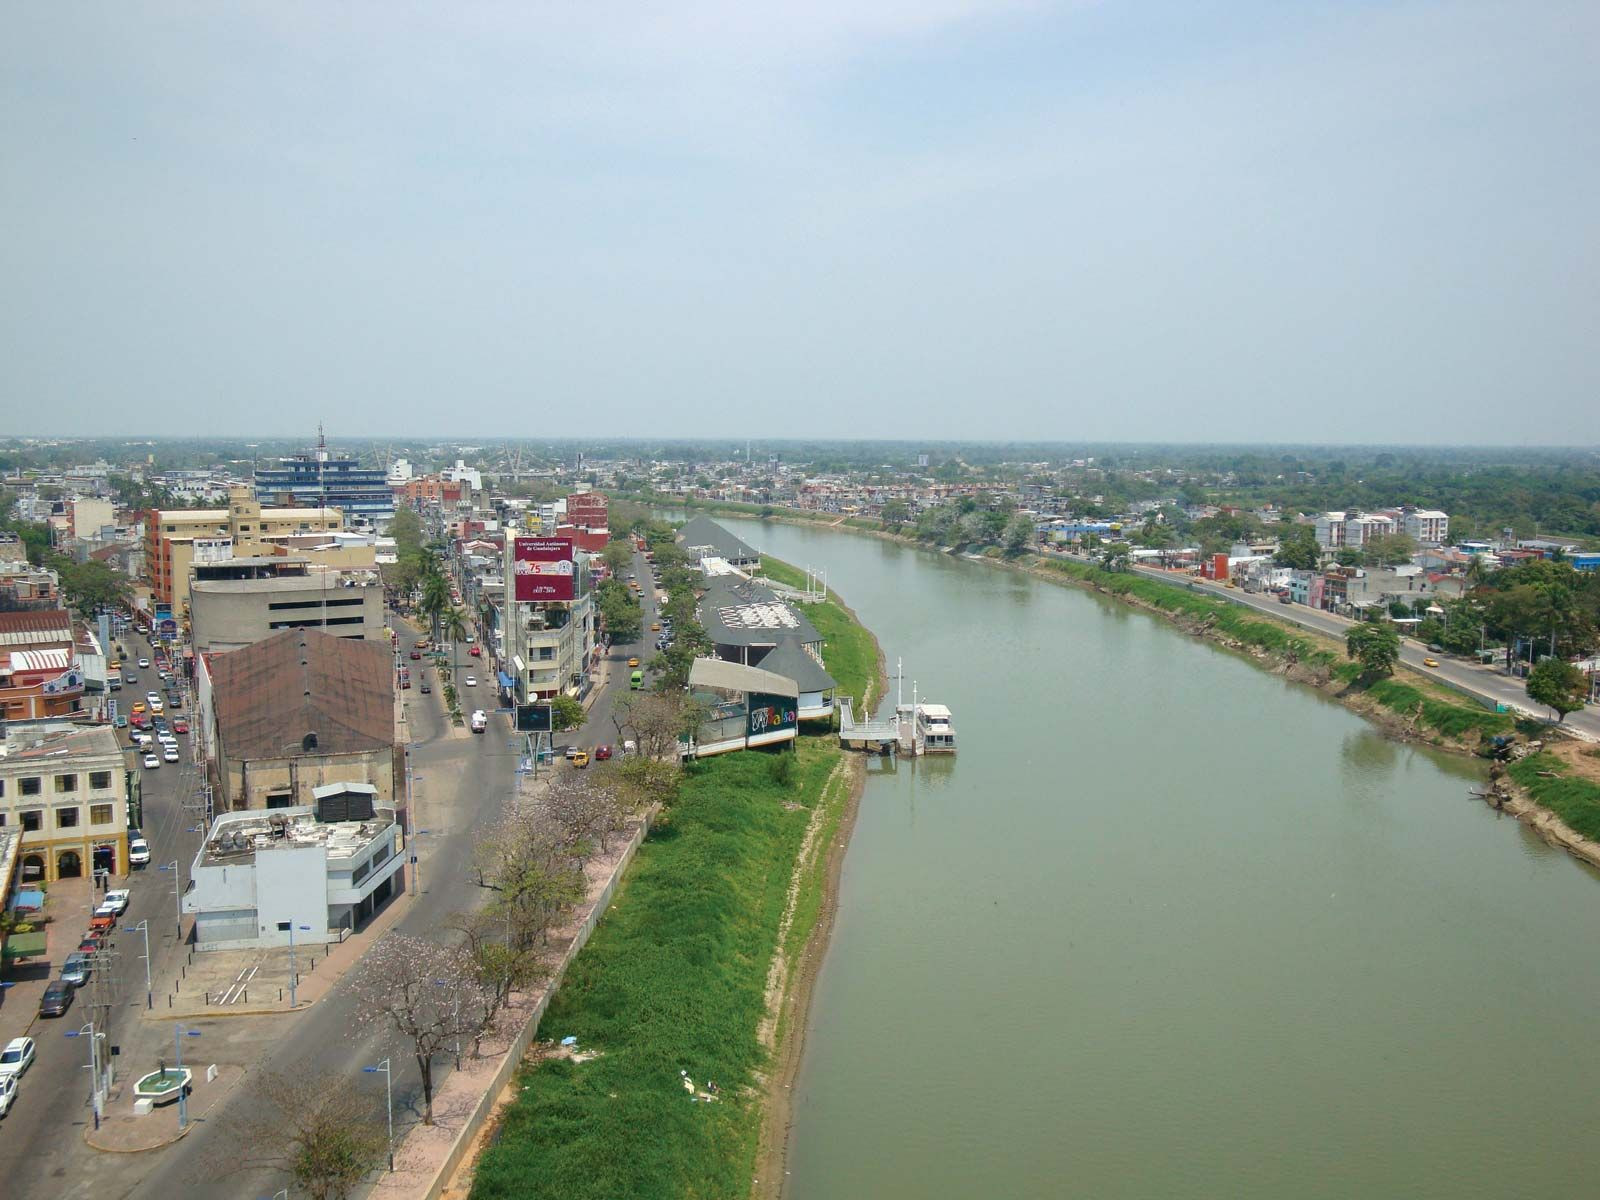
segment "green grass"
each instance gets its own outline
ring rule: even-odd
[[[867,688],[877,676],[877,647],[871,633],[850,617],[833,592],[828,601],[798,606],[824,638],[823,657],[826,668],[839,683],[843,693],[852,698],[855,707],[859,712]],[[796,588],[805,588],[805,576],[802,570],[769,555],[762,555],[762,574],[775,581]]]
[[[1209,622],[1216,628],[1248,646],[1257,647],[1281,659],[1289,656],[1308,666],[1323,666],[1340,682],[1355,686],[1361,673],[1360,665],[1312,642],[1286,624],[1266,618],[1226,600],[1198,593],[1183,585],[1120,572],[1112,572],[1075,561],[1046,558],[1039,565],[1123,596],[1132,596],[1163,611]],[[1477,735],[1507,733],[1513,729],[1513,719],[1505,714],[1497,714],[1470,703],[1452,703],[1401,680],[1384,679],[1373,683],[1365,692],[1384,707],[1408,716],[1420,711],[1419,722],[1446,737],[1471,740]]]
[[[576,1035],[580,1047],[602,1052],[583,1065],[557,1060],[520,1073],[520,1093],[507,1112],[499,1137],[479,1165],[472,1193],[475,1200],[534,1197],[659,1200],[683,1197],[730,1198],[748,1196],[762,1117],[760,1094],[743,1094],[767,1060],[757,1037],[766,982],[793,868],[811,811],[840,752],[822,739],[802,742],[795,785],[783,788],[774,778],[772,753],[743,752],[690,765],[680,797],[641,848],[613,907],[568,972],[540,1028],[549,1039]],[[685,1069],[698,1087],[713,1078],[722,1089],[718,1103],[692,1103],[679,1078]]]
[[[1592,840],[1600,840],[1600,784],[1583,778],[1570,775],[1568,764],[1554,754],[1539,753],[1512,763],[1509,768],[1510,776],[1530,794],[1537,803],[1553,812],[1579,834]]]

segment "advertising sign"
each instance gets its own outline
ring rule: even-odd
[[[515,726],[516,731],[522,733],[531,733],[550,732],[552,728],[552,710],[549,703],[527,703],[516,705]]]
[[[575,570],[572,539],[565,538],[515,537],[513,545],[514,589],[513,599],[517,602],[571,601],[575,594]]]
[[[796,701],[792,698],[774,696],[761,693],[749,693],[748,735],[753,736],[794,728],[797,721]]]
[[[178,628],[176,620],[169,617],[158,622],[157,634],[160,639],[167,640],[172,640],[176,638],[178,633]]]

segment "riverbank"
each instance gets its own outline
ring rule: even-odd
[[[541,1025],[547,1039],[577,1038],[578,1054],[546,1055],[523,1066],[493,1142],[476,1168],[473,1197],[744,1197],[763,1185],[766,1161],[780,1162],[788,1120],[786,1094],[800,1056],[806,1007],[831,922],[838,875],[861,790],[863,763],[841,751],[830,733],[803,736],[791,752],[745,752],[687,765],[679,794],[645,840],[604,921],[572,966]],[[808,610],[838,631],[837,650],[824,658],[844,691],[860,696],[883,688],[881,657],[874,640],[836,596]]]

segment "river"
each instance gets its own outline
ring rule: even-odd
[[[1568,1197],[1596,1192],[1586,1150],[1598,1127],[1593,1006],[1600,995],[1600,887],[1595,875],[1467,795],[1482,776],[1472,763],[1391,742],[1334,702],[1099,596],[926,551],[827,530],[718,518],[753,544],[793,563],[818,565],[879,639],[924,697],[953,707],[960,757],[909,762],[871,774],[845,860],[835,932],[816,986],[795,1102],[787,1195],[795,1200],[955,1197]]]

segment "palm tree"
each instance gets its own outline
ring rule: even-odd
[[[440,636],[440,619],[451,606],[451,598],[449,585],[443,575],[436,572],[426,576],[423,582],[423,594],[420,609],[429,618],[435,640]]]
[[[459,676],[459,665],[460,643],[465,637],[468,631],[468,627],[463,610],[459,608],[449,607],[441,618],[441,633],[452,642],[453,670],[455,675]]]

